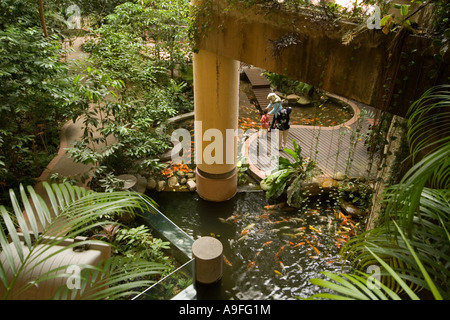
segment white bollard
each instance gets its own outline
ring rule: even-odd
[[[221,242],[215,238],[206,236],[198,239],[192,244],[192,253],[195,260],[195,276],[197,282],[205,284],[211,284],[220,280],[222,276],[223,264],[223,246]]]

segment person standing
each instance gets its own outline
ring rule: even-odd
[[[276,123],[277,127],[279,131],[279,150],[283,152],[283,149],[287,147],[287,139],[289,134],[290,124],[290,115],[292,111],[292,107],[288,107],[288,108],[283,109],[278,113],[274,119]]]
[[[268,94],[267,98],[270,102],[266,110],[270,110],[268,109],[273,108],[267,113],[275,115],[273,120],[269,130],[268,130],[270,133],[270,130],[274,129],[275,119],[275,118],[280,110],[282,109],[282,101],[280,97],[274,93],[273,92]]]
[[[266,134],[268,130],[270,123],[270,119],[267,108],[266,110],[261,111],[263,112],[262,116],[260,120],[261,124],[261,128],[262,134]]]

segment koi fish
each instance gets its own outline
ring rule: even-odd
[[[345,224],[345,225],[348,224],[347,218],[340,210],[339,214],[340,216],[343,220],[340,225],[341,225],[341,226]]]
[[[268,241],[264,243],[263,246],[263,247],[272,243],[272,241]]]
[[[245,235],[250,231],[248,230],[243,230],[241,233],[241,235]]]
[[[239,242],[240,242],[245,239],[248,238],[248,235],[246,234],[242,236],[236,241]]]
[[[258,219],[269,219],[269,213],[267,213],[257,216]]]
[[[224,254],[223,257],[224,261],[227,265],[232,266],[232,264],[225,256]]]
[[[320,255],[320,251],[307,240],[308,241],[306,241],[311,248],[315,250],[314,251],[318,254],[316,255]]]
[[[293,246],[294,246],[294,243],[290,241],[287,243],[289,244]]]
[[[243,233],[245,231],[248,231],[252,229],[255,225],[255,223],[252,223],[248,225],[243,229]]]
[[[298,223],[296,222],[304,223],[305,220],[301,218],[290,218],[289,221],[292,221]]]
[[[300,246],[300,245],[304,245],[306,243],[304,242],[300,242],[296,244],[295,243],[294,248]]]
[[[278,252],[281,253],[282,253],[285,247],[286,246],[282,246],[282,248],[281,246]]]
[[[283,251],[285,246],[282,246],[275,255],[275,261],[278,261],[279,260],[279,256]]]
[[[287,233],[283,233],[283,235],[285,235],[289,237],[294,239],[295,238],[296,238],[300,235],[302,234],[297,234]]]
[[[225,223],[229,223],[236,222],[238,219],[240,215],[233,215],[225,219],[223,218],[218,217],[220,218],[218,218],[220,222]]]
[[[267,205],[263,207],[266,209],[272,209],[270,210],[274,209],[283,208],[285,204],[284,202],[282,203],[281,203],[273,205]]]
[[[281,262],[283,261],[279,261],[280,266],[284,272],[285,268],[285,267],[283,263]]]
[[[275,269],[274,271],[275,273],[276,274],[280,276],[283,276],[283,274],[279,271]]]
[[[253,267],[256,267],[257,265],[255,261],[251,261],[247,266],[247,270]]]
[[[327,227],[328,230],[332,228],[332,222],[331,218],[328,218],[328,222]]]
[[[315,251],[317,254],[318,255],[320,255],[320,251],[314,246],[311,245],[311,246]]]
[[[310,225],[309,224],[309,229],[313,231],[318,233],[322,233],[321,230],[317,229]]]

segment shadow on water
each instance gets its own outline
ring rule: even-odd
[[[219,203],[202,200],[196,193],[174,193],[164,192],[149,195],[161,206],[159,210],[195,240],[202,236],[213,236],[220,240],[224,249],[223,277],[217,284],[205,286],[197,285],[197,298],[222,300],[237,299],[286,299],[305,298],[325,290],[310,284],[309,279],[323,277],[320,271],[343,272],[339,254],[340,243],[336,240],[336,232],[340,225],[333,209],[307,210],[301,213],[287,206],[267,200],[263,192],[239,192],[233,199]]]

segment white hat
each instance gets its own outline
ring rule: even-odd
[[[273,102],[280,102],[281,100],[281,98],[277,95],[274,93],[272,92],[268,94],[267,99],[272,101]]]

